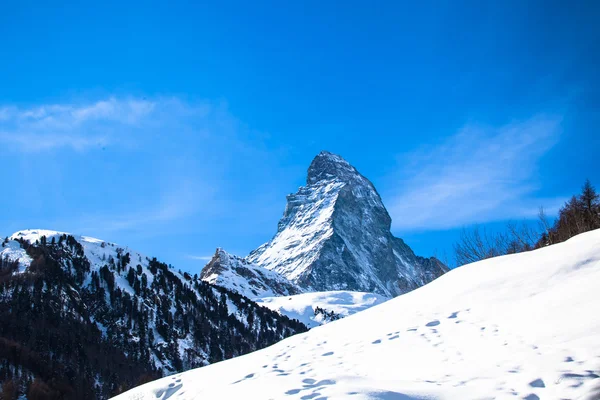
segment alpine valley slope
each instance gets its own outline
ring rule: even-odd
[[[340,156],[324,151],[314,158],[308,170],[306,186],[299,188],[298,193],[288,195],[286,209],[279,223],[276,235],[267,243],[252,252],[244,259],[237,258],[235,263],[231,262],[232,257],[220,250],[201,273],[201,279],[247,294],[251,292],[255,297],[293,294],[295,288],[281,285],[281,281],[260,271],[260,267],[278,274],[296,286],[297,293],[322,291],[343,290],[376,293],[390,298],[414,290],[447,272],[447,267],[437,259],[419,257],[400,239],[390,233],[391,219],[372,183]],[[276,285],[269,287],[264,278]]]
[[[151,382],[118,396],[117,400],[196,399],[423,399],[598,399],[600,395],[600,308],[600,229],[576,236],[566,242],[530,252],[494,258],[458,268],[423,287],[354,315],[291,337],[257,352]]]

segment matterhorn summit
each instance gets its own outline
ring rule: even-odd
[[[279,223],[277,232],[271,240],[254,251],[246,258],[248,262],[278,273],[305,291],[350,290],[376,293],[387,296],[396,296],[420,287],[447,272],[447,268],[437,259],[419,257],[400,239],[390,233],[391,219],[372,183],[340,156],[324,151],[316,156],[308,169],[307,184],[288,196],[285,212]]]

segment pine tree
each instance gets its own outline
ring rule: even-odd
[[[600,197],[595,190],[588,178],[583,186],[581,196],[580,194],[579,200],[584,210],[585,224],[586,230],[591,230],[596,229],[600,227],[599,211],[600,205],[599,201]]]

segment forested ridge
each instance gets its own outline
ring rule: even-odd
[[[109,243],[101,243],[104,261],[92,264],[82,244],[72,235],[62,234],[48,238],[44,236],[34,243],[18,239],[18,245],[30,260],[28,265],[5,256],[0,263],[0,400],[12,400],[23,394],[29,399],[80,399],[106,398],[163,375],[201,366],[250,352],[270,345],[286,337],[307,329],[303,324],[260,306],[239,294],[206,283],[186,273],[182,274],[155,259],[143,259]],[[16,243],[7,238],[1,246],[16,248]]]

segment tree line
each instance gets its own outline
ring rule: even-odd
[[[537,227],[526,223],[519,223],[509,222],[503,231],[491,232],[476,226],[470,229],[463,229],[458,240],[453,246],[456,266],[462,265],[498,256],[523,252],[563,242],[578,234],[600,228],[600,196],[590,181],[586,180],[579,194],[571,197],[559,210],[557,218],[552,222],[541,207],[539,211]]]

